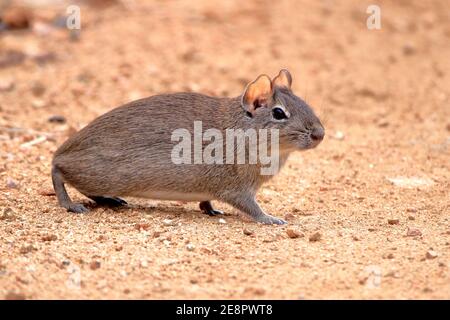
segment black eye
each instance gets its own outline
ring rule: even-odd
[[[272,110],[272,114],[274,118],[274,119],[279,120],[286,119],[287,117],[285,113],[281,108],[277,107]]]

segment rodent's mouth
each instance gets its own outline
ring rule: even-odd
[[[312,149],[317,147],[322,141],[323,140],[312,140],[311,138],[309,145],[310,146],[306,149]]]
[[[304,139],[300,139],[297,145],[297,151],[298,149],[303,150],[307,150],[316,148],[322,141],[322,140]]]

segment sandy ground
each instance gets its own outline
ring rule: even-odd
[[[0,32],[0,298],[54,299],[59,298],[129,299],[203,298],[284,299],[345,298],[450,299],[450,104],[450,20],[447,1],[380,1],[382,30],[368,30],[366,25],[368,1],[219,1],[194,1],[129,1],[102,7],[82,5],[82,28],[79,36],[48,23],[57,15],[65,14],[65,7],[35,7],[32,29]],[[317,149],[292,155],[282,173],[264,187],[257,197],[266,211],[289,220],[289,226],[266,226],[253,223],[228,206],[216,202],[216,206],[226,211],[225,222],[201,214],[197,204],[128,199],[130,206],[120,209],[96,207],[71,188],[70,195],[92,208],[90,214],[71,215],[57,205],[56,198],[51,195],[50,166],[53,152],[68,136],[108,110],[134,99],[164,92],[193,91],[220,96],[236,96],[260,73],[274,75],[284,66],[294,75],[293,90],[312,105],[326,125],[327,137]],[[63,116],[67,123],[49,122],[51,116]],[[301,237],[289,238],[287,229],[297,230]]]

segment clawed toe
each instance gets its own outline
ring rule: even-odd
[[[278,225],[282,225],[287,224],[287,222],[281,219],[268,215],[260,219],[257,219],[257,221],[262,223],[265,224],[274,225],[272,224]]]
[[[224,212],[219,210],[207,210],[209,211],[204,211],[204,213],[211,216],[222,215],[224,214]]]
[[[77,213],[84,213],[89,211],[84,205],[80,204],[72,204],[66,209],[70,212]]]
[[[100,205],[104,205],[113,207],[117,207],[129,204],[124,200],[120,198],[116,197],[92,197],[90,198],[96,202],[96,203]]]
[[[208,215],[211,216],[222,215],[223,213],[223,211],[217,210],[214,209],[210,201],[203,201],[202,203],[201,201],[199,206],[203,213]]]

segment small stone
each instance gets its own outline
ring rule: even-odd
[[[0,78],[0,92],[5,92],[10,91],[14,89],[15,85],[13,80],[8,78]]]
[[[57,236],[53,234],[47,234],[41,237],[42,242],[43,241],[47,241],[46,242],[50,241],[54,241],[57,240]]]
[[[19,251],[22,254],[26,254],[31,252],[37,249],[31,244],[25,244],[23,245],[22,245]]]
[[[101,263],[98,261],[92,261],[90,264],[90,269],[92,270],[96,270],[100,268],[101,267]]]
[[[123,246],[119,246],[121,245],[115,247],[115,251],[119,251],[118,252],[123,250]]]
[[[65,261],[62,261],[61,265],[64,267],[68,266],[72,263],[68,260],[63,260]]]
[[[166,246],[170,246],[170,241],[168,240],[163,240],[163,244]]]
[[[160,231],[154,231],[152,235],[153,238],[157,238],[160,237],[161,233]]]
[[[291,221],[295,219],[295,215],[294,215],[291,213],[287,213],[284,218],[285,218],[286,221]]]
[[[15,214],[13,210],[11,208],[7,207],[6,207],[0,215],[0,220],[12,221],[16,219]]]
[[[288,237],[293,239],[296,238],[303,237],[304,235],[300,232],[299,231],[292,228],[288,228],[286,231],[286,232],[288,236]]]
[[[46,102],[44,100],[40,99],[34,99],[33,101],[32,99],[31,105],[35,108],[42,108],[46,106]]]
[[[195,250],[195,246],[192,244],[187,244],[186,247],[187,250],[190,251],[194,251]]]
[[[413,228],[408,228],[407,232],[407,236],[412,237],[417,237],[422,235],[422,233],[419,229]]]
[[[394,270],[388,272],[383,276],[385,277],[398,278],[396,279],[400,278],[400,276],[398,272]]]
[[[434,259],[438,257],[438,255],[435,251],[431,250],[429,250],[428,252],[427,250],[426,257],[428,259]]]
[[[141,267],[146,268],[148,267],[148,261],[146,259],[142,259],[144,260],[141,260],[140,265]]]
[[[46,91],[46,87],[40,82],[36,82],[32,85],[31,89],[31,93],[32,92],[34,96],[38,97],[42,96],[45,92]]]
[[[26,8],[22,7],[12,7],[5,10],[1,15],[1,19],[4,25],[9,29],[25,29],[29,27],[31,23],[32,14]]]
[[[413,55],[416,51],[416,49],[414,45],[410,44],[405,44],[402,49],[403,50],[403,54],[409,56],[409,55]]]
[[[222,224],[226,224],[226,221],[222,218],[220,218],[218,222]]]
[[[53,189],[47,188],[45,189],[41,189],[37,192],[41,195],[44,196],[53,196],[55,195],[55,191]]]
[[[265,294],[266,293],[265,289],[261,288],[259,288],[249,287],[244,290],[244,293],[255,295],[256,295],[260,296]]]
[[[360,238],[358,236],[354,235],[353,234],[352,239],[355,241],[360,241]]]
[[[248,235],[249,236],[254,234],[254,232],[252,230],[245,228],[243,230],[244,235]]]
[[[14,291],[10,291],[5,295],[4,300],[26,300],[26,296],[22,293],[19,293]]]
[[[62,124],[66,123],[66,118],[60,115],[53,115],[48,118],[48,121],[52,123],[57,123]]]
[[[175,221],[170,219],[164,219],[163,221],[163,225],[168,226],[172,226],[176,225]]]
[[[408,208],[405,210],[409,213],[416,213],[417,211],[417,209],[415,208]]]
[[[413,216],[408,216],[408,219],[411,220],[415,220],[415,217]]]
[[[388,123],[390,122],[386,120],[382,120],[377,123],[378,127],[383,128],[384,128],[388,127],[390,123]]]
[[[319,232],[317,232],[313,234],[309,237],[309,241],[312,242],[320,241],[322,237],[321,233]]]
[[[336,133],[331,137],[337,140],[343,140],[345,137],[344,133],[341,131],[336,131]]]
[[[11,178],[9,177],[7,178],[7,182],[6,184],[8,188],[13,189],[18,189],[19,186],[17,182]]]
[[[391,225],[395,225],[399,224],[399,219],[388,219],[388,223]]]
[[[146,230],[151,226],[147,223],[136,223],[134,226],[135,229],[139,231],[144,230]]]
[[[21,64],[25,61],[26,57],[26,56],[23,52],[15,50],[3,50],[1,55],[0,58],[0,68],[2,68],[20,65]],[[1,22],[0,23],[0,32],[2,27]]]

